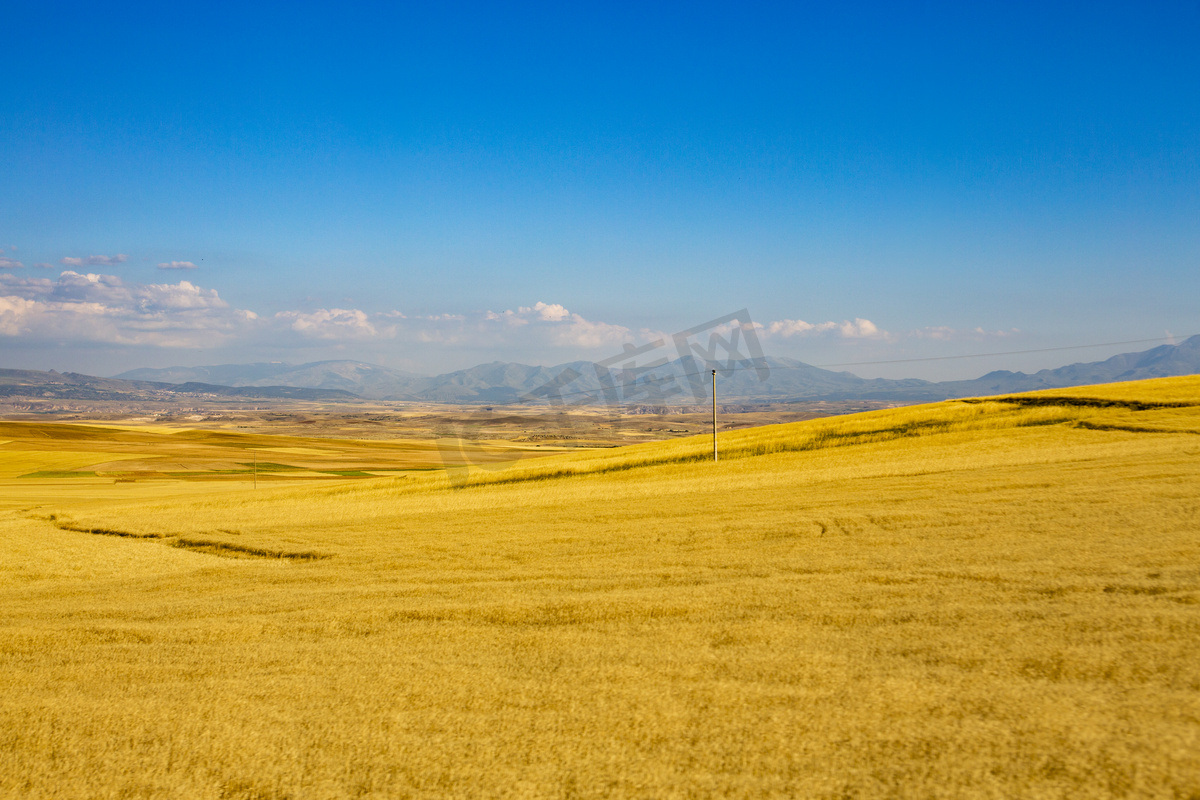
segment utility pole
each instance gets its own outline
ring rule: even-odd
[[[716,392],[716,370],[712,369],[712,420],[713,442],[713,452],[714,462],[718,461],[717,429]]]

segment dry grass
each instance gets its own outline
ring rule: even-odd
[[[11,796],[260,798],[437,796],[1200,797],[1200,377],[1042,393],[1071,400],[1035,406],[1026,400],[948,403],[722,434],[722,462],[706,463],[707,438],[555,457],[496,469],[248,491],[198,482],[149,481],[60,497],[36,509],[9,501],[0,529],[0,791]]]
[[[375,441],[268,435],[171,427],[155,424],[143,426],[14,422],[0,422],[0,507],[30,508],[61,503],[65,498],[107,501],[123,497],[140,504],[147,497],[176,497],[202,493],[234,493],[259,485],[331,483],[382,475],[397,476],[444,470],[447,465],[498,462],[508,465],[523,458],[555,454],[565,448],[497,441],[440,439],[435,441],[392,440]],[[206,485],[199,487],[185,485],[199,482]]]

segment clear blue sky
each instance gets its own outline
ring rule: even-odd
[[[350,357],[430,373],[495,359],[550,364],[619,352],[621,343],[679,330],[744,307],[761,325],[766,352],[823,363],[1005,351],[1200,333],[1200,3],[1160,3],[418,4],[65,3],[6,0],[0,127],[0,366],[112,373],[138,366]],[[1036,369],[1143,347],[1116,347],[1056,354],[853,369],[863,375],[972,377],[994,368]]]

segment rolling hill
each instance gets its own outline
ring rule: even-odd
[[[1200,376],[953,401],[722,433],[717,464],[707,436],[452,470],[254,488],[245,472],[249,448],[282,460],[339,458],[326,443],[226,433],[181,441],[147,429],[130,453],[130,432],[86,425],[86,438],[21,435],[82,426],[8,425],[0,453],[15,468],[0,474],[0,738],[0,797],[386,798],[391,797],[1048,797],[1195,797],[1200,790],[1200,571],[1196,531]],[[116,483],[93,472],[62,473],[125,454],[176,462],[184,446],[230,451],[240,472],[223,481]]]

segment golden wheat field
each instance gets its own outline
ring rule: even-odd
[[[0,425],[0,795],[31,798],[740,797],[1117,797],[1200,798],[1200,376],[936,404],[722,433],[717,464],[707,436],[512,462],[500,448],[462,451],[450,462],[417,443],[340,442],[79,426]]]

